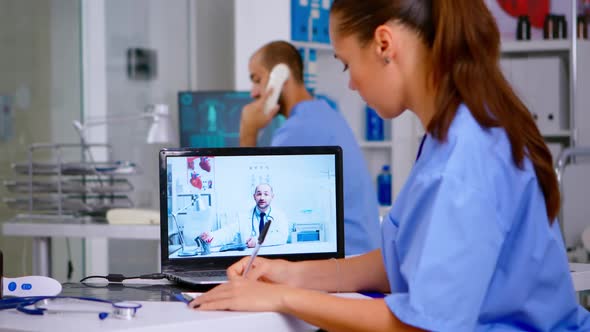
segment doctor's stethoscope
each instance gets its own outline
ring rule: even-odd
[[[258,233],[257,230],[256,232],[257,226],[255,229],[254,223],[256,212],[256,207],[254,207],[253,210],[251,217],[251,237],[256,237]],[[269,208],[268,212],[269,213],[265,215],[268,223],[269,220],[274,222],[274,218],[270,215],[271,213],[271,208]]]
[[[49,296],[36,296],[32,297],[11,298],[0,300],[0,309],[15,309],[20,312],[31,315],[43,315],[46,313],[97,313],[99,319],[103,320],[110,316],[121,319],[129,320],[135,317],[137,311],[143,305],[133,302],[117,302],[87,297]],[[89,303],[99,303],[109,305],[110,309],[100,306],[94,306],[90,308],[83,306]]]

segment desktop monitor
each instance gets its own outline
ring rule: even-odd
[[[182,91],[178,93],[179,109],[179,121],[180,143],[181,147],[193,147],[198,148],[239,147],[239,132],[241,112],[243,107],[253,101],[248,91]],[[258,140],[258,146],[270,146],[273,132],[281,125],[284,120],[283,116],[277,116],[260,134]]]

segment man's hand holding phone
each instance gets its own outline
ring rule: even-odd
[[[242,110],[240,126],[240,146],[256,146],[256,142],[259,131],[270,123],[278,112],[279,110],[279,104],[272,107],[268,113],[264,111],[265,104],[270,97],[273,91],[273,88],[270,89],[264,92],[261,97],[255,100],[251,103],[245,106]]]

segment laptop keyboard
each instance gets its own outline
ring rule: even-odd
[[[180,277],[190,278],[201,277],[225,277],[226,275],[226,271],[224,270],[210,270],[206,271],[200,271],[178,272],[174,274]]]

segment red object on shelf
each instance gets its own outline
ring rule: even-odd
[[[502,9],[507,13],[513,17],[517,17],[521,15],[528,15],[532,26],[538,28],[542,28],[543,26],[546,15],[549,13],[550,4],[550,0],[497,0]]]

